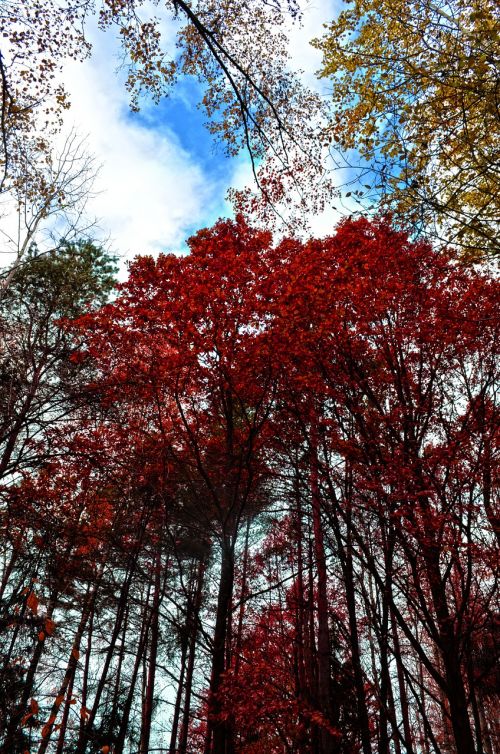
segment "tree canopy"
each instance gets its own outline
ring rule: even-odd
[[[190,254],[137,258],[114,300],[64,323],[66,369],[78,370],[78,394],[71,411],[40,438],[35,458],[1,492],[0,660],[2,754],[28,751],[85,754],[161,751],[216,754],[348,754],[398,751],[469,754],[494,750],[499,737],[493,717],[497,705],[498,477],[498,282],[395,230],[387,221],[347,220],[330,237],[303,242],[287,237],[274,244],[270,233],[252,227],[240,216],[200,232],[190,240]],[[96,270],[97,293],[107,288],[106,260],[92,252],[87,259]],[[55,264],[53,282],[41,268],[43,287],[66,288]],[[37,396],[56,386],[53,376],[30,392]],[[75,272],[74,282],[87,286],[88,270]],[[32,287],[35,313],[42,299]]]
[[[342,149],[358,151],[372,173],[372,179],[363,190],[364,194],[380,200],[381,206],[444,242],[456,244],[463,257],[475,260],[498,253],[500,177],[500,70],[499,63],[500,23],[497,3],[492,0],[415,0],[408,3],[390,0],[349,0],[338,16],[330,25],[324,37],[316,43],[325,54],[321,75],[329,78],[332,87],[334,111],[328,135]]]

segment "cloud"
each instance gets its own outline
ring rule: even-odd
[[[244,154],[230,161],[213,152],[210,136],[203,130],[202,117],[194,106],[197,92],[194,85],[176,87],[168,105],[162,102],[158,108],[147,101],[140,116],[130,114],[123,72],[117,71],[120,49],[111,32],[102,32],[94,25],[88,34],[93,46],[92,56],[83,63],[70,61],[64,68],[64,78],[72,103],[66,118],[66,129],[74,127],[82,137],[87,137],[88,148],[101,168],[94,187],[96,195],[88,201],[87,213],[97,219],[100,239],[109,240],[110,247],[126,259],[138,253],[157,254],[161,251],[185,251],[185,239],[200,227],[212,224],[219,215],[231,215],[233,209],[225,199],[228,188],[253,183],[249,162]],[[321,64],[321,54],[309,44],[312,37],[321,35],[323,24],[335,14],[336,0],[315,0],[305,5],[301,24],[290,26],[290,49],[293,66],[303,70],[303,80],[309,86],[325,91],[325,84],[318,81],[315,75]],[[313,218],[312,227],[316,233],[330,232],[336,217],[335,211],[328,210],[322,218]],[[163,37],[174,45],[175,24],[165,17],[161,19]]]
[[[224,199],[229,186],[241,187],[246,183],[253,183],[249,162],[245,155],[229,161],[213,151],[209,135],[203,130],[202,117],[195,107],[196,89],[177,85],[169,102],[177,100],[177,106],[161,104],[158,108],[147,101],[139,118],[130,116],[123,76],[115,71],[120,49],[109,32],[105,34],[94,29],[91,35],[93,57],[83,64],[73,64],[66,69],[66,81],[73,101],[70,115],[80,132],[89,134],[89,147],[103,166],[95,189],[101,192],[90,204],[91,211],[101,218],[102,231],[109,234],[116,249],[129,256],[138,252],[155,254],[164,249],[181,249],[185,238],[199,227],[209,225],[221,214],[231,214],[232,208]],[[305,84],[325,95],[328,83],[317,80],[316,73],[321,66],[321,53],[310,45],[311,38],[322,35],[323,27],[338,11],[339,0],[312,0],[303,6],[302,22],[289,28],[291,65],[303,71],[302,77]],[[338,216],[333,210],[327,210],[321,218],[313,218],[312,227],[316,233],[329,232]],[[161,20],[162,36],[174,47],[176,24],[165,16]]]
[[[88,148],[101,166],[94,188],[97,195],[88,202],[88,213],[97,217],[101,236],[109,238],[112,248],[127,257],[140,253],[157,254],[160,250],[181,250],[186,236],[213,219],[224,209],[224,196],[227,189],[222,175],[215,177],[202,167],[199,158],[183,147],[171,124],[163,122],[149,125],[146,119],[133,118],[130,112],[122,73],[116,71],[117,46],[110,34],[94,30],[91,36],[93,56],[83,63],[69,63],[64,69],[64,78],[72,103],[66,119],[66,128],[73,127],[87,140]]]
[[[325,95],[328,93],[328,86],[325,80],[318,79],[317,74],[321,67],[322,61],[322,53],[310,44],[314,38],[320,38],[325,31],[324,26],[337,15],[342,4],[339,0],[311,0],[301,4],[302,15],[300,22],[296,22],[290,25],[289,32],[289,51],[293,68],[302,70],[302,80],[308,87]]]

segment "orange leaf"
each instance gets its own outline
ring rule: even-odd
[[[31,592],[28,597],[27,600],[27,605],[32,611],[35,615],[36,615],[38,611],[39,601],[34,592]]]
[[[46,618],[45,623],[45,631],[48,636],[52,636],[54,634],[55,630],[55,624],[53,620],[49,618]]]

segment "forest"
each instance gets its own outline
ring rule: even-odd
[[[164,9],[175,24],[175,49],[168,48],[154,6],[133,0],[74,3],[70,0],[2,0],[0,237],[6,261],[0,271],[0,754],[500,754],[499,455],[499,312],[498,257],[500,149],[500,16],[490,0],[348,0],[312,43],[324,56],[320,75],[330,83],[330,100],[307,88],[292,66],[286,45],[287,23],[300,23],[303,10],[296,2],[165,0]],[[185,76],[199,79],[208,127],[227,155],[246,154],[253,178],[250,188],[230,190],[233,213],[190,235],[187,251],[136,255],[120,276],[118,257],[94,235],[85,215],[95,165],[74,131],[60,140],[69,103],[58,77],[66,62],[90,55],[86,26],[97,11],[100,26],[121,39],[132,111],[139,111],[145,94],[160,102]],[[322,239],[310,234],[308,219],[333,203],[344,210]]]

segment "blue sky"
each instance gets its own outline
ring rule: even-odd
[[[90,33],[93,55],[83,63],[70,63],[64,67],[64,80],[73,102],[66,119],[66,128],[74,127],[87,140],[88,148],[101,166],[95,185],[96,196],[89,201],[88,213],[97,219],[101,238],[107,239],[112,249],[128,259],[138,253],[181,252],[185,250],[185,239],[201,227],[210,225],[219,217],[231,214],[231,208],[225,198],[229,187],[242,187],[252,180],[247,155],[229,159],[204,126],[204,114],[196,106],[202,86],[194,80],[185,80],[176,85],[170,96],[156,105],[145,100],[138,115],[130,111],[122,73],[117,71],[118,45],[112,35],[93,28]],[[322,24],[332,18],[334,7],[331,0],[319,0],[305,8],[303,28],[293,30],[291,45],[295,64],[304,70],[307,84],[316,84],[315,73],[321,62],[318,52],[310,47],[309,40],[322,32]],[[173,39],[174,28],[166,26],[167,34]],[[331,229],[331,219],[325,224]]]
[[[166,125],[176,136],[182,148],[191,155],[204,172],[210,173],[215,178],[224,181],[230,178],[233,160],[226,157],[221,144],[217,144],[205,126],[205,113],[196,105],[203,93],[202,85],[193,79],[186,77],[178,83],[169,96],[165,97],[158,103],[143,103],[141,109],[138,113],[132,112],[127,113],[129,120],[151,130],[162,131]]]

